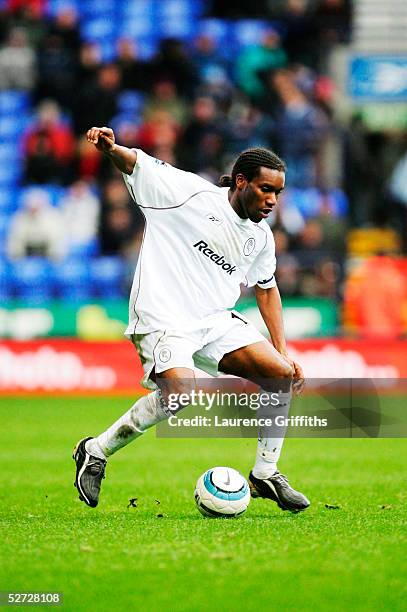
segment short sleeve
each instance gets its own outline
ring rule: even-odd
[[[132,175],[122,174],[131,196],[138,205],[143,208],[152,208],[163,209],[177,207],[184,203],[195,194],[207,190],[215,191],[216,187],[204,179],[194,174],[180,170],[162,161],[152,157],[137,148],[137,160]]]
[[[266,235],[266,239],[264,247],[257,256],[246,275],[247,285],[249,287],[256,285],[264,289],[268,289],[276,286],[275,274],[276,268],[276,261],[274,237],[269,227],[266,223],[261,229],[265,229]]]

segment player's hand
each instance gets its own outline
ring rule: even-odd
[[[110,152],[114,149],[115,143],[115,138],[114,133],[112,129],[107,127],[93,127],[88,130],[86,135],[87,141],[95,145],[98,150],[105,153]]]
[[[293,383],[292,385],[293,391],[295,395],[299,395],[303,391],[305,384],[305,379],[303,371],[301,367],[297,362],[291,361],[292,365],[294,369]]]

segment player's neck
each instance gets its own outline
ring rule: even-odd
[[[247,212],[246,208],[243,203],[239,199],[237,191],[233,192],[234,191],[229,190],[228,195],[229,202],[232,208],[240,218],[244,220],[249,218]]]

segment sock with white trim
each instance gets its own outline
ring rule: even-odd
[[[168,417],[160,390],[157,390],[142,397],[122,416],[104,432],[97,437],[86,442],[85,447],[87,452],[94,456],[105,459],[144,433],[147,429]]]
[[[269,416],[273,418],[273,425],[262,428],[260,428],[256,456],[256,460],[252,471],[255,478],[264,479],[270,477],[277,471],[277,465],[281,452],[287,427],[284,425],[279,425],[275,424],[275,417],[279,416],[286,418],[288,417],[291,400],[291,392],[285,393],[279,392],[279,403],[276,407],[271,407]]]

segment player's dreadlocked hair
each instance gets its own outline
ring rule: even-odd
[[[260,167],[264,167],[283,172],[286,170],[286,164],[273,152],[264,148],[253,148],[243,151],[238,157],[232,169],[232,175],[222,175],[219,180],[220,187],[229,187],[233,190],[236,186],[236,176],[241,173],[249,182],[259,174]]]

